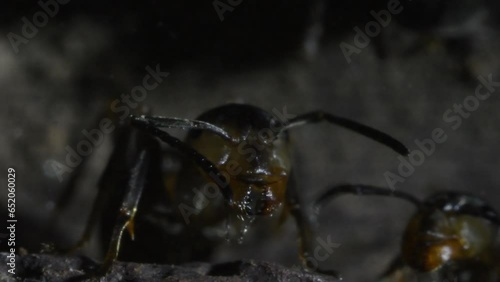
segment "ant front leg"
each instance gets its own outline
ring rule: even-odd
[[[145,186],[147,185],[148,173],[152,164],[153,164],[154,154],[149,146],[144,146],[139,152],[135,164],[130,171],[130,177],[127,183],[123,200],[120,207],[112,233],[111,239],[105,259],[100,271],[103,273],[107,272],[112,264],[118,256],[120,248],[120,244],[124,230],[127,228],[133,241],[134,238],[134,219],[141,196]]]
[[[308,257],[314,255],[314,244],[315,240],[314,235],[316,234],[317,224],[316,218],[310,206],[305,206],[300,199],[295,185],[291,183],[288,188],[287,193],[287,204],[290,211],[295,220],[299,234],[299,256],[302,264],[306,269],[332,276],[342,281],[341,275],[337,271],[331,270],[327,270],[320,268],[316,261],[311,261]]]
[[[96,206],[93,212],[94,217],[98,217],[98,209],[104,209],[103,205],[107,206],[102,218],[103,223],[111,222],[114,225],[104,229],[102,234],[104,238],[109,240],[108,248],[106,254],[105,259],[97,274],[105,274],[110,268],[113,262],[118,258],[123,233],[126,228],[130,235],[132,240],[134,240],[134,219],[136,215],[143,191],[155,183],[159,181],[158,170],[160,166],[161,150],[158,141],[153,137],[131,126],[127,126],[124,132],[120,136],[124,139],[117,138],[115,150],[100,183],[100,192],[96,201]],[[89,223],[97,220],[91,217]]]
[[[112,201],[113,195],[117,189],[126,185],[126,180],[123,176],[129,169],[134,158],[133,156],[136,155],[134,141],[136,133],[133,132],[130,127],[120,126],[112,135],[114,147],[109,160],[104,171],[101,176],[98,183],[98,193],[92,207],[91,213],[88,219],[83,233],[78,241],[74,246],[62,250],[63,252],[72,253],[80,249],[88,242],[104,208],[108,204]]]
[[[88,164],[89,157],[82,158],[80,164],[76,166],[72,172],[63,188],[61,193],[55,203],[53,218],[51,222],[55,222],[59,213],[66,208],[71,201],[72,197],[75,195],[76,189],[78,185],[77,184],[81,181],[84,169],[87,168]],[[103,113],[98,116],[98,118],[91,124],[99,124],[100,121],[107,117],[107,115]]]
[[[159,167],[160,147],[155,138],[130,126],[118,127],[114,137],[114,148],[109,161],[99,181],[99,190],[86,226],[81,238],[72,250],[78,249],[90,238],[94,228],[98,221],[104,222],[103,231],[103,237],[110,240],[104,262],[95,275],[104,275],[110,268],[118,256],[123,233],[126,227],[134,240],[134,220],[143,191],[146,187],[155,181],[158,176],[157,171]],[[113,226],[106,225],[111,222]]]

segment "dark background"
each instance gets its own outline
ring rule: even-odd
[[[17,170],[17,244],[32,252],[40,251],[41,243],[68,244],[75,241],[82,230],[96,191],[95,184],[106,161],[110,146],[108,141],[94,150],[78,192],[56,222],[51,216],[55,201],[66,183],[60,183],[50,167],[51,160],[64,162],[66,145],[74,147],[83,137],[81,130],[96,128],[95,120],[109,108],[109,103],[142,82],[146,66],[159,66],[171,74],[160,86],[149,93],[145,102],[158,115],[192,118],[209,109],[228,102],[250,103],[267,110],[287,108],[293,114],[322,110],[353,119],[388,132],[414,149],[414,139],[430,138],[433,128],[442,127],[449,137],[406,181],[396,188],[423,198],[437,191],[450,190],[471,192],[487,199],[495,209],[500,209],[498,145],[500,119],[498,89],[455,131],[443,119],[443,113],[473,93],[478,83],[476,76],[500,78],[499,4],[495,1],[401,1],[402,11],[348,64],[339,46],[340,42],[352,44],[356,26],[362,28],[373,19],[369,11],[386,9],[387,1],[243,1],[220,20],[211,1],[73,1],[59,6],[59,10],[16,54],[7,36],[11,32],[22,35],[23,17],[31,19],[42,8],[33,1],[5,2],[0,13],[0,83],[1,89],[0,118],[0,157],[5,172],[0,176],[6,184],[7,166]],[[329,236],[341,245],[324,265],[342,271],[347,281],[365,281],[382,272],[398,251],[401,233],[413,208],[393,199],[343,197],[323,211],[321,238]],[[297,154],[297,178],[305,199],[309,200],[331,185],[338,183],[362,183],[387,186],[383,175],[387,170],[396,171],[399,161],[396,154],[372,141],[342,129],[323,124],[298,129],[292,134]],[[296,263],[295,225],[289,220],[282,232],[271,238],[248,239],[248,247],[223,246],[214,259],[220,261],[247,258],[265,259],[291,265]],[[100,260],[95,239],[83,252]],[[0,194],[1,206],[6,206],[6,186]]]

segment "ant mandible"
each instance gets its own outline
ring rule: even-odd
[[[270,113],[257,107],[243,104],[227,104],[205,112],[195,120],[166,117],[139,115],[131,115],[128,124],[118,128],[115,134],[115,146],[107,166],[99,182],[98,194],[84,232],[76,247],[80,247],[88,240],[102,210],[106,210],[102,215],[103,227],[101,232],[104,240],[109,240],[107,252],[101,271],[105,273],[120,254],[120,259],[147,262],[166,262],[173,263],[207,259],[213,245],[221,238],[219,225],[224,225],[227,234],[236,232],[241,238],[255,221],[265,221],[277,214],[280,222],[290,213],[298,225],[300,258],[303,265],[309,269],[314,268],[305,258],[305,253],[312,251],[314,223],[311,216],[300,200],[296,188],[291,180],[292,162],[288,130],[299,126],[323,121],[343,127],[382,143],[400,154],[406,155],[408,151],[404,145],[387,134],[357,122],[323,112],[311,112],[286,120],[280,120]],[[161,147],[157,138],[187,157],[176,177],[166,177],[162,165],[165,152]],[[214,197],[206,204],[199,195],[193,196],[192,189],[201,185],[207,185],[220,196]],[[176,128],[189,130],[186,140],[182,141],[166,132],[161,128]],[[339,276],[335,271],[314,269],[318,272]],[[191,203],[195,206],[204,208],[202,212],[197,209],[189,208]],[[131,236],[121,236],[126,228]]]
[[[383,276],[382,281],[413,281],[417,278],[432,281],[455,281],[465,282],[486,281],[497,282],[500,278],[500,219],[497,212],[484,201],[475,195],[459,192],[439,192],[422,201],[409,194],[402,191],[393,191],[375,186],[346,184],[333,187],[319,197],[315,203],[317,211],[326,203],[330,203],[334,198],[347,194],[381,196],[387,196],[402,199],[414,205],[418,210],[411,218],[405,229],[401,244],[401,253],[393,262]]]

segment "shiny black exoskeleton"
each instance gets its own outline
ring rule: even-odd
[[[107,167],[100,180],[99,193],[83,237],[77,245],[81,246],[88,239],[97,220],[102,217],[102,236],[108,243],[107,255],[101,271],[106,271],[117,258],[134,261],[176,263],[197,260],[208,260],[213,248],[227,237],[241,239],[251,227],[259,222],[278,224],[291,214],[297,223],[300,237],[299,251],[301,259],[306,267],[311,267],[304,258],[304,254],[312,250],[314,226],[291,180],[292,163],[290,143],[288,136],[289,129],[301,125],[323,121],[344,127],[373,139],[404,155],[408,152],[405,146],[387,134],[353,121],[322,112],[314,112],[292,117],[288,114],[275,111],[271,113],[250,105],[229,104],[208,111],[194,120],[156,116],[130,115],[129,123],[119,128],[115,134],[115,147]],[[164,158],[171,156],[173,152],[161,147],[158,139],[185,157],[181,169],[173,175],[169,174],[163,166]],[[186,140],[182,141],[166,132],[161,128],[177,128],[189,130]],[[314,269],[320,272],[336,275],[336,272]],[[130,236],[122,236],[125,229],[129,231]]]

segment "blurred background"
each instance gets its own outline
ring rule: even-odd
[[[292,114],[321,110],[352,119],[389,133],[412,149],[416,149],[415,140],[430,138],[434,128],[442,128],[449,138],[402,183],[395,188],[423,198],[440,190],[467,191],[485,198],[495,209],[500,210],[498,143],[500,136],[499,87],[469,115],[455,131],[442,115],[476,91],[480,76],[500,82],[500,54],[499,3],[493,0],[349,1],[306,0],[176,1],[50,1],[4,1],[0,19],[0,98],[0,158],[4,172],[1,176],[4,187],[0,193],[1,219],[6,218],[7,167],[16,168],[17,244],[30,252],[40,252],[43,243],[66,245],[76,241],[82,231],[96,193],[96,184],[109,155],[109,139],[93,149],[75,195],[55,221],[53,215],[55,202],[72,173],[65,173],[61,183],[53,169],[54,160],[64,164],[68,146],[75,148],[85,137],[81,131],[93,129],[102,114],[110,111],[110,103],[142,83],[148,67],[170,73],[158,86],[148,92],[143,104],[149,106],[155,114],[176,117],[195,118],[204,111],[229,102],[248,103],[269,111],[285,107]],[[392,198],[345,196],[331,203],[320,217],[321,229],[318,236],[325,239],[329,236],[340,245],[322,266],[342,272],[347,281],[370,281],[385,269],[398,252],[402,232],[414,208]],[[304,201],[309,201],[333,184],[362,183],[389,187],[383,174],[388,170],[396,173],[400,162],[395,152],[356,134],[325,123],[296,129],[292,134],[295,146],[295,173]],[[241,246],[223,246],[214,257],[215,262],[249,258],[264,259],[288,265],[297,264],[296,228],[290,219],[281,231],[272,236],[255,236]],[[398,3],[399,12],[367,32],[365,43],[354,28],[364,31],[380,12]],[[96,238],[82,252],[100,261]]]

